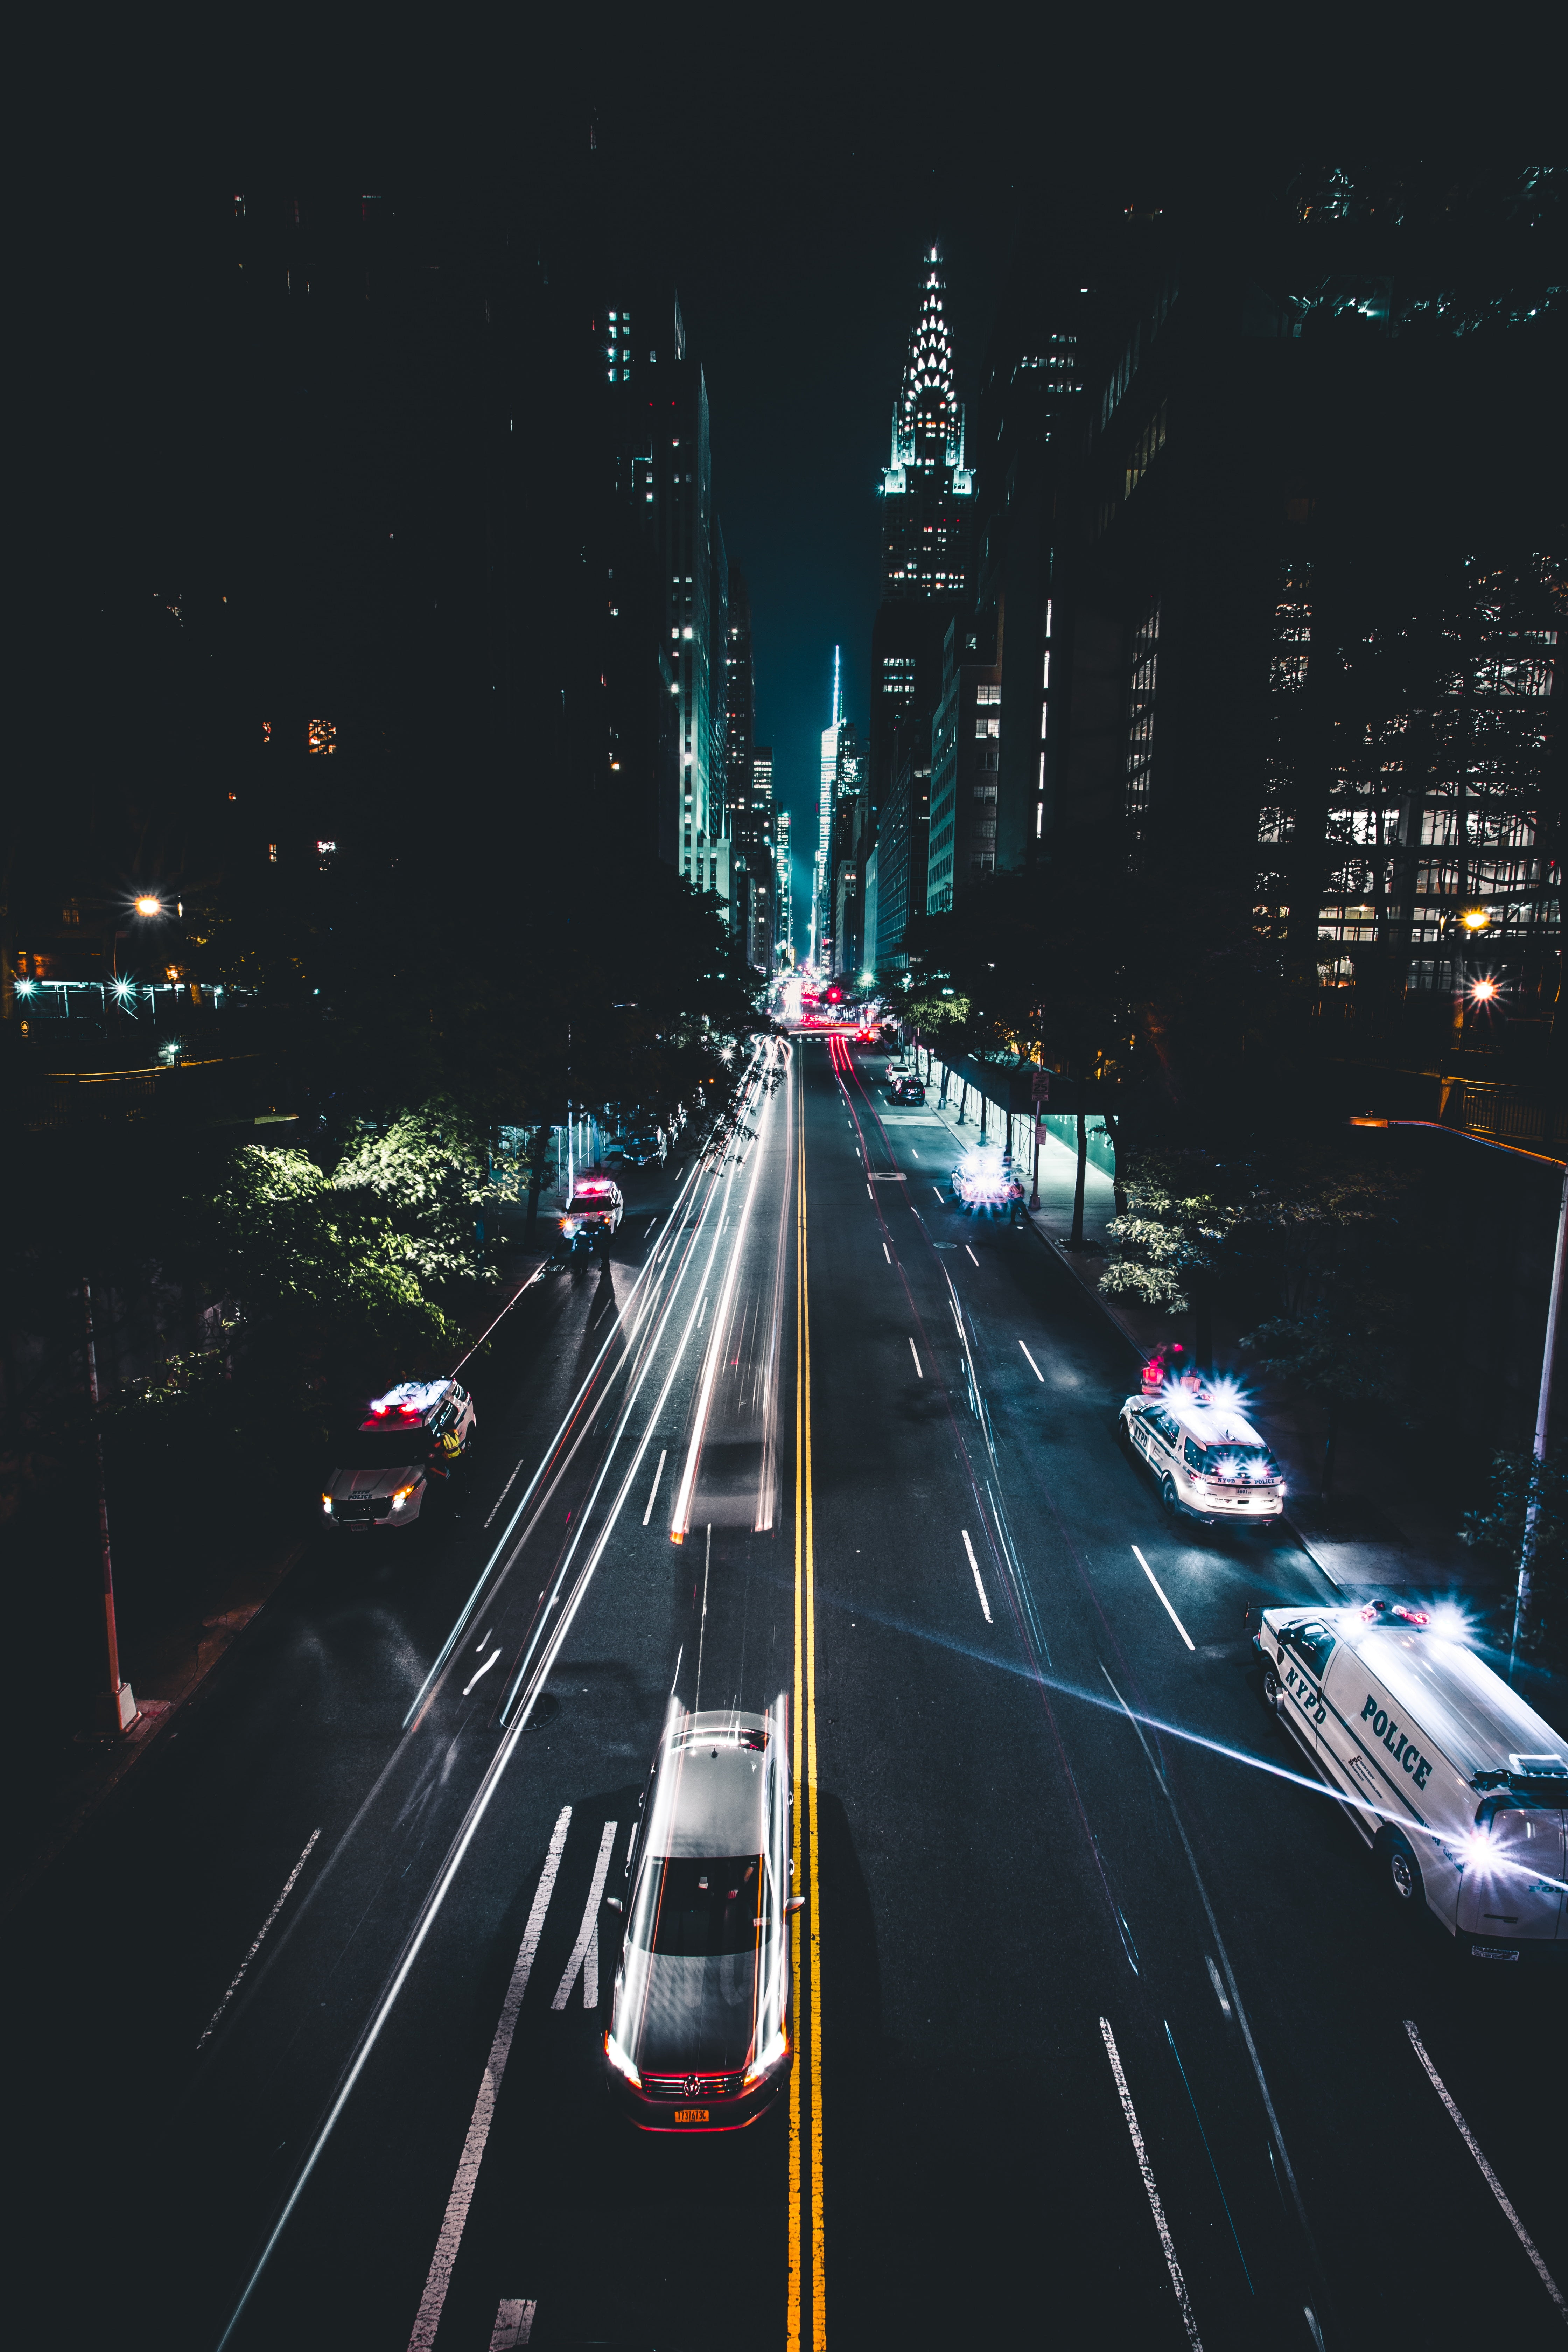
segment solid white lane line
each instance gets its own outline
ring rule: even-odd
[[[1032,1370],[1036,1373],[1036,1378],[1043,1382],[1043,1375],[1031,1353],[1025,1343],[1020,1339],[1019,1344]]]
[[[891,1264],[890,1253],[887,1244],[884,1241],[882,1244],[885,1257],[889,1265]]]
[[[1139,1548],[1134,1544],[1131,1548],[1141,1567],[1148,1579],[1189,1652],[1194,1651],[1194,1645],[1193,1642]]]
[[[963,1541],[969,1559],[981,1605],[987,1624],[994,1622],[980,1570],[967,1529],[961,1531]]]
[[[911,1147],[912,1157],[920,1157],[918,1150]]]
[[[1232,2009],[1218,1969],[1212,1957],[1205,1954],[1205,1965],[1217,2000],[1227,2020],[1233,2016]]]
[[[923,1378],[923,1372],[918,1352],[911,1336],[909,1341],[918,1377]]]
[[[477,1684],[493,1666],[502,1654],[499,1647],[494,1650],[462,1689],[461,1696],[466,1698],[471,1692]]]
[[[537,2307],[536,2300],[503,2300],[499,2305],[489,2352],[516,2352],[516,2347],[527,2346],[531,2341],[532,2325]]]
[[[933,1186],[933,1192],[940,1202],[944,1198],[939,1187]]]
[[[661,1451],[656,1474],[642,1523],[645,1528],[649,1524],[658,1486],[667,1457],[667,1449]]]
[[[1195,2352],[1201,2352],[1201,2344],[1184,2280],[1181,2271],[1110,2022],[1102,2016],[1099,2022],[1116,2083],[1119,2097],[1190,2344]]]
[[[973,1263],[978,1266],[978,1260],[969,1244],[965,1244],[964,1246],[966,1254],[970,1255]]]
[[[407,2352],[431,2352],[491,2125],[497,2097],[560,1865],[572,1814],[572,1806],[563,1807],[555,1825],[474,2107]]]
[[[618,1825],[615,1821],[605,1822],[583,1919],[574,1946],[552,2005],[552,2011],[564,2011],[580,1969],[584,1979],[584,2006],[591,2010],[598,2007],[598,1927],[605,1881]]]
[[[1414,2021],[1405,2020],[1405,2027],[1414,2051],[1546,2289],[1563,2318],[1568,2321],[1568,2303],[1552,2277],[1427,2053]]]
[[[527,1456],[520,1458],[484,1524],[484,1528],[488,1530],[490,1524],[499,1512]]]
[[[704,1324],[709,1297],[705,1294],[702,1299],[698,1320],[698,1328],[700,1329]]]
[[[313,1831],[273,1906],[197,2044],[198,2053],[211,2036],[298,1879],[313,1847],[321,1833],[320,1827]]]
[[[874,1200],[875,1197],[870,1185],[868,1183],[867,1188],[868,1199]]]

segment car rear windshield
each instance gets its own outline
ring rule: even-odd
[[[613,1206],[613,1196],[607,1190],[603,1192],[574,1193],[569,1209],[575,1213],[605,1212]]]
[[[390,1469],[416,1464],[424,1458],[429,1446],[429,1433],[419,1423],[401,1423],[397,1427],[358,1432],[339,1447],[336,1457],[339,1466],[353,1469]]]
[[[663,1955],[706,1958],[753,1950],[763,1887],[763,1860],[760,1854],[736,1857],[667,1858],[650,1855],[641,1874],[629,1931],[631,1942],[638,1948]]]
[[[1189,1465],[1209,1475],[1234,1478],[1266,1479],[1279,1475],[1266,1447],[1258,1444],[1221,1444],[1204,1445],[1189,1438],[1184,1450]]]

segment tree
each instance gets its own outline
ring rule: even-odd
[[[1213,1352],[1212,1310],[1215,1277],[1241,1218],[1237,1208],[1202,1181],[1210,1172],[1198,1155],[1145,1152],[1135,1160],[1125,1179],[1127,1207],[1106,1229],[1114,1257],[1099,1283],[1105,1297],[1128,1298],[1175,1317],[1195,1308],[1197,1322],[1196,1359],[1201,1368],[1209,1366]]]
[[[1401,1302],[1392,1297],[1363,1294],[1352,1302],[1324,1303],[1303,1312],[1271,1318],[1242,1339],[1242,1347],[1256,1351],[1262,1367],[1299,1391],[1327,1405],[1328,1425],[1320,1476],[1320,1495],[1327,1496],[1332,1486],[1339,1433],[1346,1410],[1360,1406],[1388,1408],[1397,1402],[1402,1383],[1394,1339],[1404,1318]]]
[[[1504,1570],[1510,1584],[1523,1567],[1530,1619],[1522,1631],[1521,1646],[1538,1657],[1562,1660],[1568,1643],[1568,1444],[1558,1444],[1540,1461],[1525,1447],[1500,1451],[1492,1457],[1486,1501],[1465,1514],[1459,1538]]]

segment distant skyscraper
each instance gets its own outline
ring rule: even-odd
[[[795,945],[793,934],[793,853],[791,815],[787,810],[780,810],[776,815],[775,836],[776,893],[776,950],[787,966],[792,968],[795,961]]]
[[[839,739],[843,718],[840,647],[835,646],[831,725],[822,732],[819,780],[818,835],[815,870],[813,959],[826,962],[826,950],[832,929],[831,902],[832,891],[831,868],[834,800],[838,765]]]
[[[901,715],[929,721],[942,695],[943,635],[964,599],[974,479],[964,461],[964,411],[956,395],[952,341],[944,313],[945,277],[939,248],[931,247],[922,262],[916,319],[893,417],[890,458],[880,483],[883,562],[880,602],[872,634],[869,800],[874,823],[889,798],[894,780],[894,730]],[[923,874],[912,877],[909,912],[923,912]]]
[[[938,247],[931,247],[923,265],[920,308],[892,422],[891,461],[883,473],[883,601],[961,595],[965,586],[967,505],[973,493],[973,476],[964,466],[964,413],[954,388],[952,342],[943,310],[945,278]]]

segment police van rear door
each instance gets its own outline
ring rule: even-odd
[[[1459,1904],[1458,1925],[1466,1933],[1495,1938],[1514,1936],[1532,1941],[1553,1940],[1564,1932],[1564,1818],[1561,1810],[1515,1796],[1488,1800],[1479,1809],[1476,1841],[1468,1851]]]

